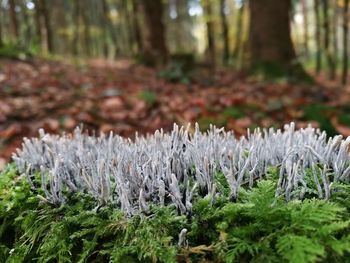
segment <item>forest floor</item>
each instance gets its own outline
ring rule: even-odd
[[[319,84],[309,85],[292,85],[284,83],[269,83],[246,77],[231,70],[218,70],[214,73],[205,68],[197,69],[191,74],[190,84],[182,84],[169,82],[163,77],[173,72],[161,72],[124,60],[113,61],[95,60],[82,64],[71,64],[60,62],[34,59],[26,62],[17,60],[0,59],[0,169],[8,160],[17,147],[21,147],[22,137],[37,136],[38,128],[43,128],[48,132],[56,133],[66,131],[71,131],[78,125],[84,122],[84,127],[90,130],[107,132],[111,130],[123,136],[133,137],[136,131],[140,134],[150,133],[159,128],[170,130],[174,122],[182,125],[198,122],[204,130],[212,123],[234,131],[238,135],[245,134],[247,128],[276,126],[280,127],[285,123],[295,120],[300,128],[310,122],[314,126],[319,126],[330,134],[340,133],[350,136],[350,87],[346,89],[337,87],[334,83],[324,81],[321,76],[316,79]]]

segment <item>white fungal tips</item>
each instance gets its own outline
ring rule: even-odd
[[[174,205],[181,214],[191,214],[192,204],[196,198],[208,196],[213,197],[223,195],[220,191],[222,183],[217,183],[216,175],[220,172],[229,193],[228,198],[235,199],[239,193],[240,187],[253,187],[256,181],[265,177],[270,167],[278,167],[276,195],[283,195],[286,200],[301,199],[311,191],[320,198],[328,199],[332,193],[330,185],[334,182],[350,182],[350,161],[349,152],[350,138],[343,139],[340,135],[328,139],[325,133],[311,127],[296,130],[295,123],[285,125],[284,130],[264,129],[256,129],[245,137],[236,139],[233,133],[212,126],[206,133],[202,133],[196,123],[195,128],[175,126],[169,134],[162,130],[156,131],[154,135],[143,137],[138,136],[134,141],[112,134],[106,135],[102,134],[98,137],[85,135],[78,127],[72,136],[65,135],[61,136],[46,134],[43,130],[39,130],[39,138],[28,139],[24,138],[22,150],[18,150],[12,157],[19,171],[25,175],[32,189],[40,187],[45,195],[42,199],[54,204],[65,203],[66,193],[70,191],[87,193],[94,197],[99,205],[112,204],[118,207],[128,215],[140,213],[149,213],[152,205]],[[34,181],[34,175],[40,173],[40,182]]]

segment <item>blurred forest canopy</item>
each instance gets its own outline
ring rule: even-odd
[[[190,70],[195,61],[212,68],[224,65],[236,69],[246,69],[265,76],[288,76],[303,78],[307,76],[306,72],[326,73],[330,79],[337,79],[346,85],[348,66],[348,46],[349,0],[171,0],[0,0],[0,56],[53,55],[79,57],[104,57],[112,59],[123,57],[132,57],[143,63],[154,66],[172,65],[171,71],[179,71],[183,73]]]

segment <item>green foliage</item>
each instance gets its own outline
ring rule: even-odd
[[[6,58],[17,59],[25,59],[28,57],[32,56],[31,52],[29,51],[12,44],[6,44],[2,46],[0,46],[0,57]]]
[[[230,192],[229,185],[226,179],[226,178],[222,172],[217,172],[215,176],[215,180],[216,186],[218,190],[223,196],[228,197]]]
[[[286,83],[304,83],[311,84],[314,82],[311,76],[306,73],[297,60],[292,65],[284,66],[271,62],[266,61],[255,65],[251,68],[251,73],[253,77],[260,81],[271,81],[283,84]]]
[[[238,119],[245,116],[245,113],[242,111],[243,110],[237,107],[230,106],[230,107],[225,108],[223,112],[223,115],[227,118],[232,117],[236,119]]]
[[[191,82],[192,76],[192,72],[194,68],[194,58],[193,54],[181,53],[177,53],[179,54],[173,54],[170,58],[170,60],[167,66],[164,70],[160,71],[159,76],[171,82],[185,84],[190,84]]]
[[[335,112],[336,108],[322,104],[308,104],[303,107],[304,114],[303,119],[306,120],[312,120],[316,121],[320,124],[320,128],[326,132],[328,136],[333,136],[337,134],[337,132],[333,126],[331,122],[331,117]]]
[[[148,90],[142,90],[139,95],[140,98],[145,101],[147,105],[151,107],[153,106],[157,103],[158,99],[156,93],[153,92]]]
[[[32,190],[24,177],[18,176],[14,166],[10,165],[0,176],[0,262],[177,262],[181,261],[202,262],[349,262],[350,250],[350,202],[348,197],[350,193],[350,185],[337,183],[332,185],[333,194],[330,200],[306,199],[302,201],[285,202],[283,196],[275,196],[277,168],[272,166],[268,171],[265,180],[259,181],[250,189],[241,188],[236,201],[230,201],[228,185],[222,173],[217,173],[215,180],[220,195],[201,198],[194,202],[192,214],[187,217],[178,215],[175,206],[159,207],[152,207],[149,215],[138,215],[128,218],[116,208],[111,206],[101,207],[87,194],[72,193],[65,204],[59,207],[55,207],[46,203]],[[189,247],[181,247],[177,246],[179,234],[185,227],[188,231],[186,237]]]
[[[173,63],[169,65],[168,65],[166,69],[162,70],[159,74],[160,77],[165,79],[166,80],[171,82],[185,84],[189,84],[191,81],[189,73],[185,72],[183,69],[183,65],[180,63]]]
[[[207,116],[201,116],[198,120],[199,125],[203,131],[208,130],[211,124],[215,125],[218,127],[225,126],[229,120],[231,118],[235,119],[239,119],[247,115],[240,107],[235,107],[231,106],[233,107],[228,107],[226,108],[221,112],[212,111],[212,115],[217,115],[215,117],[211,115]],[[256,109],[253,110],[256,111]]]
[[[350,127],[350,107],[348,106],[346,106],[341,108],[341,113],[340,111],[337,115],[339,122]]]
[[[275,182],[270,180],[259,181],[257,187],[249,191],[241,192],[239,202],[227,204],[221,211],[223,221],[218,228],[223,232],[219,248],[226,247],[225,262],[239,261],[243,259],[255,262],[313,262],[320,261],[329,262],[330,258],[334,262],[343,262],[343,255],[350,253],[349,232],[349,222],[345,208],[338,204],[324,200],[310,199],[286,203],[283,198],[275,196]]]
[[[210,125],[214,125],[218,127],[224,126],[226,122],[226,117],[222,115],[220,117],[220,115],[215,117],[209,116],[204,116],[206,115],[202,116],[198,119],[198,123],[201,130],[204,131],[209,129]]]
[[[169,62],[167,66],[164,70],[160,71],[159,76],[171,82],[185,84],[189,84],[191,83],[193,68],[194,70],[194,58],[193,54],[189,53],[178,53],[176,54],[172,54],[169,60]]]

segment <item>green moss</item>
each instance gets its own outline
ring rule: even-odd
[[[156,93],[153,92],[148,90],[143,90],[139,93],[139,97],[146,102],[147,105],[151,107],[157,104],[158,99]]]
[[[250,72],[252,77],[257,79],[259,81],[272,81],[276,83],[282,83],[280,84],[291,83],[304,83],[311,84],[314,82],[311,76],[307,74],[300,64],[299,64],[297,60],[294,64],[286,66],[282,66],[271,62],[267,62],[257,63],[251,68]]]
[[[58,207],[47,204],[31,190],[25,178],[18,175],[14,166],[10,165],[0,176],[0,218],[1,222],[0,241],[0,262],[204,262],[347,262],[350,255],[350,224],[349,219],[350,203],[349,198],[350,188],[348,184],[332,184],[333,197],[329,201],[310,198],[299,201],[285,202],[283,196],[275,196],[278,168],[272,167],[268,170],[267,179],[259,181],[251,188],[242,188],[235,202],[229,201],[229,187],[224,176],[219,172],[215,179],[221,195],[195,199],[191,216],[180,216],[174,206],[161,207],[153,206],[150,215],[138,215],[128,218],[114,206],[98,207],[91,195],[71,193],[66,204]],[[190,247],[178,247],[178,235],[185,227],[188,231],[186,238]]]
[[[230,106],[232,107],[228,107],[224,109],[223,114],[226,118],[232,117],[236,119],[241,118],[245,116],[245,114],[241,108]]]

